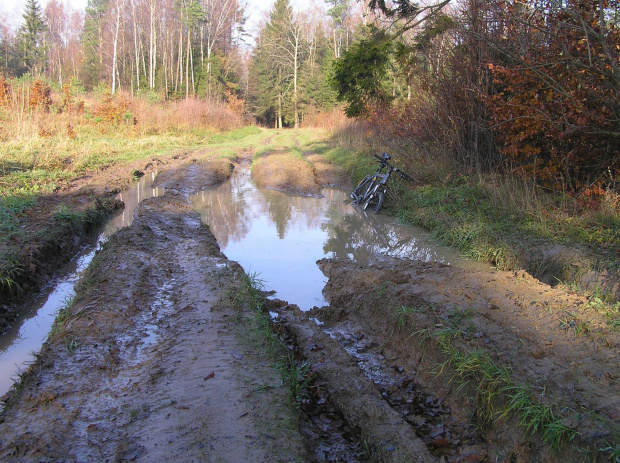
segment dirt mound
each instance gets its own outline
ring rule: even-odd
[[[288,153],[278,153],[276,152],[259,158],[255,160],[252,166],[252,174],[253,178],[258,185],[262,187],[300,195],[314,196],[320,193],[322,186],[317,182],[313,165],[300,156],[295,156]]]
[[[309,153],[304,156],[308,162],[312,163],[316,177],[318,183],[323,186],[347,188],[350,187],[350,180],[343,169],[321,155],[312,153]]]
[[[316,315],[329,325],[333,336],[338,329],[361,334],[370,345],[421,387],[443,398],[452,415],[449,421],[463,426],[470,420],[482,429],[487,443],[479,447],[485,455],[500,455],[500,461],[542,461],[549,447],[562,447],[571,458],[580,456],[576,448],[595,450],[606,448],[617,439],[620,422],[620,336],[585,299],[542,284],[525,273],[483,272],[466,271],[439,264],[384,258],[365,268],[343,260],[325,260],[318,262],[329,279],[325,291],[331,306],[320,310]],[[438,432],[435,437],[446,438],[446,447],[458,454],[459,444]]]
[[[197,152],[192,155],[190,159],[176,165],[165,168],[159,172],[154,183],[154,187],[163,187],[172,192],[194,193],[198,190],[218,184],[229,178],[235,166],[228,159],[222,158],[211,158],[201,159],[201,152]]]

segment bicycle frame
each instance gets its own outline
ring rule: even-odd
[[[352,199],[352,203],[357,204],[363,203],[367,199],[370,193],[376,186],[377,179],[386,174],[381,174],[382,170],[387,166],[391,167],[387,161],[392,158],[390,156],[383,152],[382,158],[375,154],[374,156],[378,159],[380,163],[379,167],[374,175],[368,175],[362,179],[350,195]]]
[[[387,183],[390,177],[393,172],[399,172],[404,179],[409,177],[399,169],[389,164],[388,160],[392,158],[384,152],[382,156],[374,155],[379,161],[380,165],[376,173],[365,177],[356,187],[351,194],[352,203],[357,204],[361,204],[365,211],[374,200],[377,202],[374,208],[376,214],[378,214],[382,206],[385,195],[387,192]],[[387,173],[382,173],[382,170],[387,167],[388,169]]]

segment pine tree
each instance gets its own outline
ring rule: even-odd
[[[105,14],[106,14],[109,0],[88,0],[84,25],[84,31],[82,39],[82,44],[84,51],[85,61],[82,70],[82,80],[88,89],[97,85],[103,79],[103,70],[104,66],[103,59],[103,31]]]
[[[311,49],[310,57],[307,59],[301,72],[300,81],[301,94],[300,103],[302,112],[307,112],[313,108],[321,111],[326,110],[330,110],[336,106],[336,93],[331,86],[327,76],[329,75],[333,61],[333,52],[330,47],[330,38],[326,36],[325,32],[321,30],[317,30],[313,41],[310,45]]]
[[[259,45],[256,50],[250,78],[261,80],[253,85],[254,89],[264,93],[256,93],[252,95],[254,102],[255,113],[259,119],[263,118],[267,115],[274,115],[274,120],[268,121],[278,128],[282,127],[286,124],[297,126],[299,121],[299,81],[304,51],[306,44],[302,37],[301,28],[294,19],[292,10],[289,0],[277,0],[272,11],[268,22],[259,39]]]
[[[25,13],[23,15],[24,23],[19,30],[19,49],[21,58],[26,69],[34,76],[38,76],[45,66],[47,50],[45,44],[45,34],[47,29],[41,8],[36,0],[27,0]]]
[[[259,38],[257,45],[254,50],[251,66],[249,70],[248,93],[248,98],[249,105],[253,114],[259,123],[269,126],[276,126],[276,96],[278,92],[276,79],[277,75],[273,73],[273,69],[270,65],[267,51]]]

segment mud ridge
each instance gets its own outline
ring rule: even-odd
[[[616,442],[620,425],[619,413],[620,337],[606,322],[605,317],[587,305],[585,299],[542,284],[525,273],[467,271],[438,264],[383,257],[364,267],[345,260],[323,260],[318,262],[329,280],[325,290],[331,305],[317,312],[316,317],[330,327],[331,332],[361,333],[381,346],[380,353],[391,360],[421,387],[442,399],[442,407],[449,408],[458,428],[470,423],[480,428],[485,444],[474,448],[477,455],[497,455],[503,460],[543,461],[550,449],[543,437],[544,426],[535,434],[526,432],[521,414],[503,412],[511,399],[502,394],[519,392],[521,398],[532,404],[528,410],[551,410],[557,420],[553,425],[572,438],[558,443],[569,458],[579,458],[585,451],[593,461],[606,459],[605,452],[596,453]],[[496,372],[505,389],[498,388],[490,402],[485,402],[476,383],[484,379],[483,365]],[[458,447],[469,439],[458,437],[459,445],[449,439],[449,445]],[[481,412],[491,405],[491,421]],[[463,368],[472,368],[470,376],[462,377]]]
[[[306,316],[295,306],[289,306],[278,311],[281,324],[288,330],[301,354],[312,366],[312,372],[325,382],[330,399],[344,416],[349,426],[360,430],[361,438],[377,446],[376,451],[380,453],[383,461],[398,462],[406,461],[427,462],[435,461],[425,445],[417,436],[410,426],[383,399],[373,384],[360,370],[355,360],[341,348],[337,342],[321,330],[317,324],[308,320]]]

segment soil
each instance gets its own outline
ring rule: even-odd
[[[204,151],[184,153],[123,168],[112,168],[64,186],[58,197],[41,204],[41,220],[51,215],[59,201],[86,202],[88,197],[109,198],[111,192],[128,185],[134,171],[159,170],[156,185],[165,187],[165,195],[141,202],[132,225],[114,234],[96,256],[80,286],[72,306],[63,314],[43,349],[6,399],[7,406],[0,418],[0,461],[216,461],[239,462],[303,461],[486,462],[609,461],[618,442],[620,419],[620,336],[584,298],[560,288],[553,288],[521,272],[482,272],[411,260],[381,257],[363,266],[347,260],[328,259],[317,262],[329,280],[323,292],[331,305],[304,312],[286,301],[266,301],[264,313],[278,314],[270,324],[300,366],[307,368],[303,388],[294,396],[271,363],[255,326],[255,309],[239,297],[247,280],[241,267],[224,256],[210,231],[190,205],[189,195],[227,179],[235,164]],[[526,386],[532,403],[552,410],[562,426],[574,431],[571,442],[561,442],[562,450],[553,450],[543,440],[544,425],[536,429],[532,417],[502,412],[513,389],[505,388],[486,401],[497,411],[490,420],[482,413],[486,398],[477,388],[483,379],[481,370],[468,377],[460,376],[455,359],[473,352],[509,374],[513,386]],[[256,162],[253,174],[260,185],[304,195],[318,195],[322,186],[346,183],[342,173],[319,156],[308,153],[302,158],[274,150]]]

